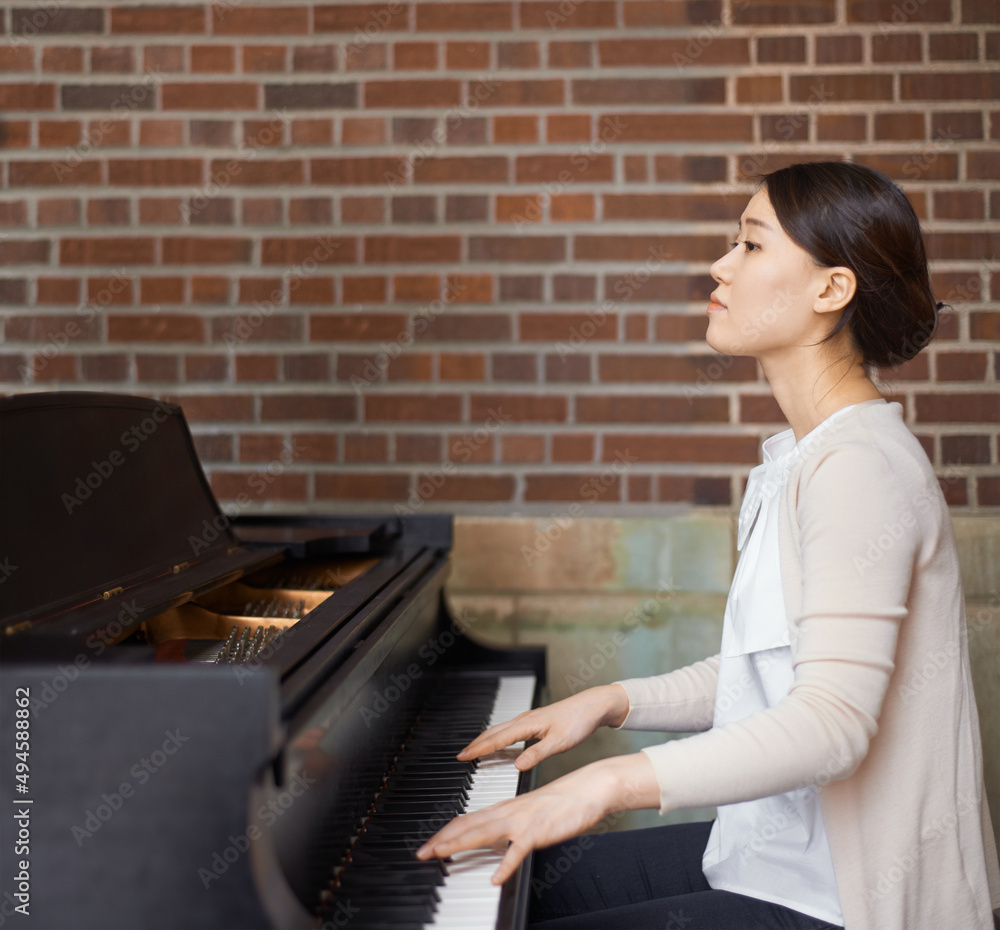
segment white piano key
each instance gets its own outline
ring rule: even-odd
[[[444,885],[439,889],[440,901],[430,926],[458,930],[491,930],[495,927],[502,888],[492,884],[491,879],[504,854],[504,848],[471,850],[454,855],[447,866],[447,875]],[[481,759],[475,773],[464,812],[470,813],[515,796],[520,773],[513,764],[524,745],[522,741],[508,748]],[[535,685],[535,676],[503,676],[500,682],[488,726],[503,722],[531,708]]]

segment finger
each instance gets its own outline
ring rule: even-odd
[[[508,828],[505,819],[491,818],[485,822],[460,824],[458,818],[450,824],[417,851],[417,858],[424,859],[433,857],[446,858],[458,852],[474,849],[491,848],[508,839]]]
[[[507,747],[514,743],[536,736],[538,728],[529,723],[511,724],[502,724],[483,733],[475,739],[458,754],[459,760],[467,760],[476,758]]]
[[[511,842],[491,880],[494,885],[500,885],[513,875],[532,848],[519,843]]]

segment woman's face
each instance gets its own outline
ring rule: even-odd
[[[751,199],[740,220],[737,238],[729,252],[711,266],[711,275],[718,284],[708,308],[709,323],[706,338],[710,346],[720,353],[763,358],[822,339],[833,322],[826,313],[813,312],[818,298],[826,289],[828,269],[817,265],[809,254],[789,238],[778,222],[765,190],[761,190]]]

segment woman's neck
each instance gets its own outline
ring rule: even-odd
[[[830,356],[810,352],[803,352],[777,359],[760,359],[762,367],[773,394],[794,433],[797,442],[836,411],[846,406],[880,398],[881,394],[868,377],[858,356],[844,356],[832,362]]]

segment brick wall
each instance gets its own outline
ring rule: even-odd
[[[746,176],[799,160],[853,158],[901,181],[925,224],[937,296],[952,304],[933,347],[886,377],[957,508],[1000,507],[998,456],[1000,296],[1000,32],[997,0],[564,0],[557,2],[219,3],[105,4],[42,0],[3,6],[0,52],[0,326],[0,390],[106,389],[168,398],[183,403],[217,493],[235,508],[525,510],[569,514],[652,509],[676,501],[733,506],[763,438],[785,426],[753,359],[716,357],[703,341],[709,265],[721,253],[747,197]]]

